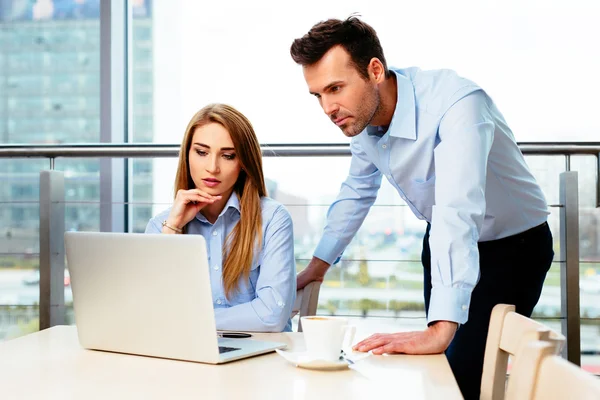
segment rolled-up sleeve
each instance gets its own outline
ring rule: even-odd
[[[470,304],[471,294],[478,281],[480,273],[478,243],[486,209],[485,191],[488,158],[494,138],[495,125],[489,111],[489,99],[483,91],[476,91],[459,100],[445,113],[439,128],[440,143],[435,150],[435,166],[436,174],[435,205],[432,210],[431,233],[429,241],[431,250],[431,273],[432,289],[428,317],[428,323],[440,320],[447,320],[462,324],[467,321]]]
[[[224,330],[238,330],[262,332],[278,332],[291,329],[290,318],[296,295],[296,270],[294,254],[293,229],[292,219],[288,211],[283,206],[279,206],[270,221],[262,221],[266,225],[262,250],[262,260],[256,286],[256,296],[252,301],[227,308],[215,308],[215,314],[217,329]]]

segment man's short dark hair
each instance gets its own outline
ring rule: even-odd
[[[382,47],[375,31],[372,27],[355,16],[351,16],[345,20],[331,19],[317,23],[301,38],[294,40],[290,50],[291,56],[296,63],[306,67],[317,63],[332,47],[341,46],[348,52],[355,67],[364,78],[368,80],[368,65],[372,58],[379,58],[386,72],[386,78],[390,74],[388,70]]]

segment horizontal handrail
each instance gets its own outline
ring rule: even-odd
[[[178,157],[180,145],[174,144],[132,144],[128,143],[118,144],[101,144],[72,144],[50,145],[0,145],[0,158],[56,158],[60,157],[85,158],[112,157],[133,158],[139,157],[162,158]],[[265,144],[261,145],[263,156],[278,156],[297,157],[320,156],[350,156],[349,144]]]
[[[51,164],[50,168],[54,169],[54,159],[59,158],[167,158],[178,157],[180,145],[174,144],[130,143],[92,143],[90,144],[6,144],[0,145],[0,158],[49,158]],[[524,155],[548,155],[565,156],[566,164],[566,171],[570,170],[570,155],[592,155],[596,157],[597,177],[600,177],[600,142],[521,142],[517,144]],[[302,144],[292,143],[290,144],[261,144],[263,157],[334,157],[351,155],[349,143]],[[596,207],[600,207],[600,179],[596,178]]]
[[[0,158],[95,158],[99,157],[132,158],[147,158],[178,157],[179,145],[171,144],[94,143],[96,144],[7,144],[0,145]],[[261,145],[264,156],[286,157],[331,156],[350,156],[349,143],[329,143],[327,144],[265,144]],[[549,142],[523,142],[518,144],[522,152],[529,155],[600,155],[600,142],[573,142],[569,143]]]

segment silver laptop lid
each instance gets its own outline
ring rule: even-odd
[[[65,237],[66,253],[72,288],[76,324],[81,345],[86,348],[212,363],[218,362],[219,356],[205,242],[201,235],[164,235],[112,233],[66,232]]]

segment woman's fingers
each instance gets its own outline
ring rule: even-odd
[[[191,189],[189,190],[179,190],[177,194],[177,198],[187,203],[193,201],[199,201],[207,203],[213,203],[218,200],[222,198],[222,196],[214,196],[207,193],[199,189]]]
[[[194,193],[186,193],[183,198],[186,203],[195,202],[193,203],[198,203],[198,202],[202,203],[211,204],[218,200],[216,199],[198,194]]]
[[[190,189],[189,192],[196,193],[204,197],[210,198],[216,200],[218,200],[222,198],[222,196],[220,195],[212,195],[200,189],[196,189]]]

